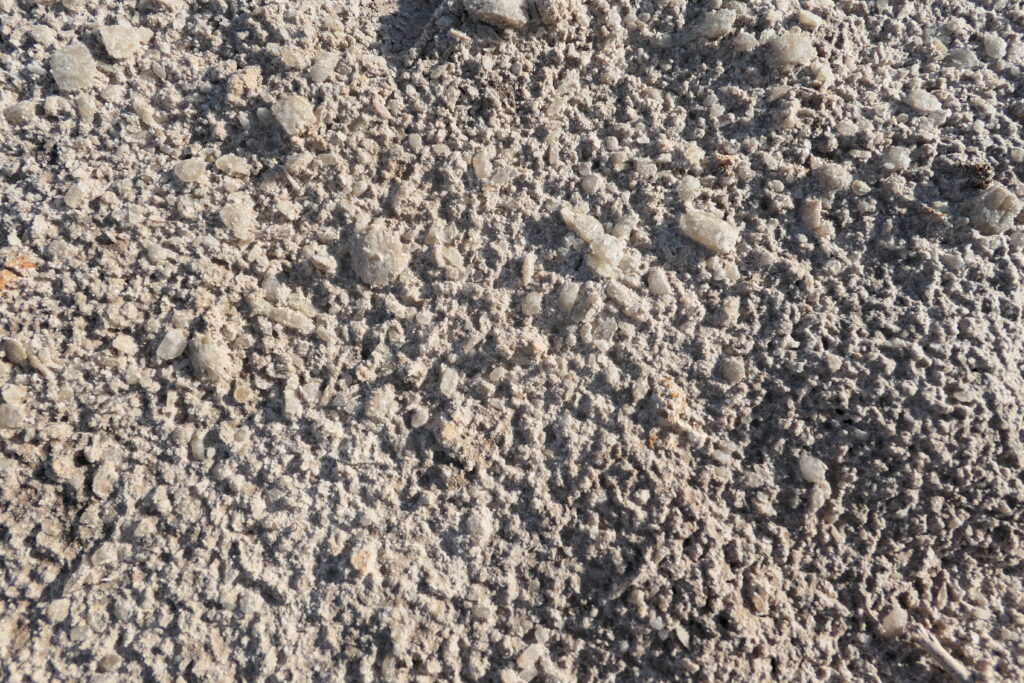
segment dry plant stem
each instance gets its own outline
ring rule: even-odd
[[[976,680],[966,667],[945,649],[935,636],[921,626],[917,625],[912,628],[911,633],[915,643],[923,649],[947,672],[961,683],[971,683]]]

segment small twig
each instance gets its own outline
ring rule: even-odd
[[[966,667],[944,648],[935,636],[920,625],[915,624],[911,629],[910,633],[915,643],[924,650],[947,672],[953,676],[961,683],[974,683],[975,677]]]

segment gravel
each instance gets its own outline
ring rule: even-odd
[[[313,680],[580,680],[1024,681],[1023,377],[1024,9],[1008,0],[745,0],[359,0],[352,2],[0,0],[0,612],[0,678],[14,680]]]

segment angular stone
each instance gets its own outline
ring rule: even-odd
[[[298,135],[309,129],[316,122],[316,116],[312,103],[304,97],[299,95],[291,95],[278,100],[272,107],[273,114],[288,135]]]
[[[528,17],[524,0],[464,0],[464,7],[473,19],[501,28],[521,28],[527,23]]]
[[[55,53],[50,62],[51,73],[59,89],[65,92],[74,92],[89,86],[97,74],[96,64],[89,50],[83,44],[75,42]]]

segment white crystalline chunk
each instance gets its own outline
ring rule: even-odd
[[[575,305],[579,295],[580,287],[579,283],[573,282],[566,282],[560,289],[558,293],[558,297],[557,301],[559,309],[566,314],[570,313]]]
[[[221,219],[237,239],[246,240],[251,239],[251,232],[256,221],[256,217],[252,201],[246,197],[233,199],[220,210],[219,214]]]
[[[391,283],[408,267],[410,260],[410,252],[395,233],[380,224],[376,224],[366,231],[355,235],[351,249],[352,265],[358,277],[370,286],[383,286]]]
[[[161,359],[166,361],[173,360],[181,356],[187,346],[188,341],[188,337],[186,332],[180,329],[172,329],[166,334],[156,350],[156,355]]]
[[[336,53],[328,53],[318,58],[309,70],[309,74],[310,80],[316,83],[321,83],[326,81],[334,72],[340,60],[340,54]]]
[[[901,173],[909,169],[911,162],[911,153],[908,148],[900,146],[891,146],[886,152],[882,159],[882,166],[885,171],[889,173]]]
[[[443,370],[440,376],[439,390],[444,397],[451,398],[455,393],[459,383],[459,374],[455,369],[448,367]]]
[[[1022,201],[1004,186],[998,183],[992,185],[978,196],[974,201],[969,215],[972,225],[980,232],[987,235],[993,235],[1005,232],[1013,226],[1016,218],[1022,208]]]
[[[806,66],[814,60],[817,54],[810,37],[800,30],[794,27],[774,40],[772,44],[776,65],[783,69]]]
[[[671,293],[671,286],[665,271],[661,268],[656,267],[651,269],[648,275],[648,285],[652,294],[656,296],[663,296]]]
[[[897,637],[905,633],[908,625],[908,612],[901,607],[897,606],[888,613],[881,623],[880,632],[883,637],[892,638]]]
[[[729,253],[735,250],[739,237],[739,230],[723,220],[705,212],[692,210],[680,218],[680,229],[684,235],[713,251],[719,254]]]
[[[208,335],[200,335],[192,341],[191,360],[193,368],[200,380],[210,384],[218,384],[230,380],[237,372],[234,361],[227,346],[213,339]]]
[[[566,205],[561,208],[560,214],[565,223],[585,242],[590,243],[605,234],[604,228],[600,222],[588,214]]]
[[[311,334],[315,330],[315,325],[312,319],[300,312],[287,307],[276,307],[270,313],[271,319],[280,324],[306,335]]]
[[[173,171],[178,179],[183,182],[194,182],[200,179],[205,172],[206,164],[201,158],[191,158],[177,162],[174,166]]]
[[[615,277],[619,271],[619,265],[623,258],[625,246],[621,239],[607,234],[603,234],[590,243],[591,252],[587,262],[595,272],[603,277]]]
[[[522,313],[526,315],[533,316],[538,315],[542,309],[542,295],[538,292],[530,292],[524,298],[521,307]]]
[[[247,177],[251,172],[251,166],[245,159],[233,154],[227,154],[218,158],[215,162],[216,167],[223,172],[239,177]]]
[[[799,466],[802,477],[809,483],[818,484],[825,482],[827,471],[827,466],[820,460],[812,456],[805,455],[800,458]]]
[[[928,114],[940,112],[942,108],[941,102],[932,94],[922,89],[913,89],[907,94],[906,103],[915,111],[922,114]]]
[[[31,122],[35,117],[36,102],[32,101],[24,101],[7,107],[4,111],[4,118],[13,125],[24,125]]]
[[[134,55],[152,36],[152,31],[146,28],[137,28],[120,25],[102,26],[99,30],[102,41],[107,52],[110,57],[117,60],[126,59]]]
[[[988,33],[983,36],[982,40],[986,54],[992,59],[1001,59],[1007,55],[1007,41],[999,35],[992,33]]]
[[[502,28],[522,28],[527,22],[528,18],[524,0],[464,0],[465,9],[475,19]]]
[[[6,403],[0,404],[0,429],[16,429],[20,428],[24,421],[24,412],[22,406]]]
[[[51,59],[50,66],[52,75],[59,89],[66,92],[72,92],[80,90],[90,85],[97,73],[95,61],[87,48],[80,43],[74,43],[58,51]]]
[[[724,9],[710,12],[709,12],[704,19],[700,27],[701,35],[708,40],[716,40],[722,38],[731,31],[734,25],[737,15],[735,11],[730,9]]]
[[[824,191],[828,193],[832,193],[849,188],[852,181],[852,177],[849,171],[840,164],[827,163],[816,169],[815,176]]]
[[[303,133],[315,123],[316,117],[312,103],[304,97],[299,95],[291,95],[278,100],[272,107],[272,112],[286,133],[290,135],[297,135]]]

